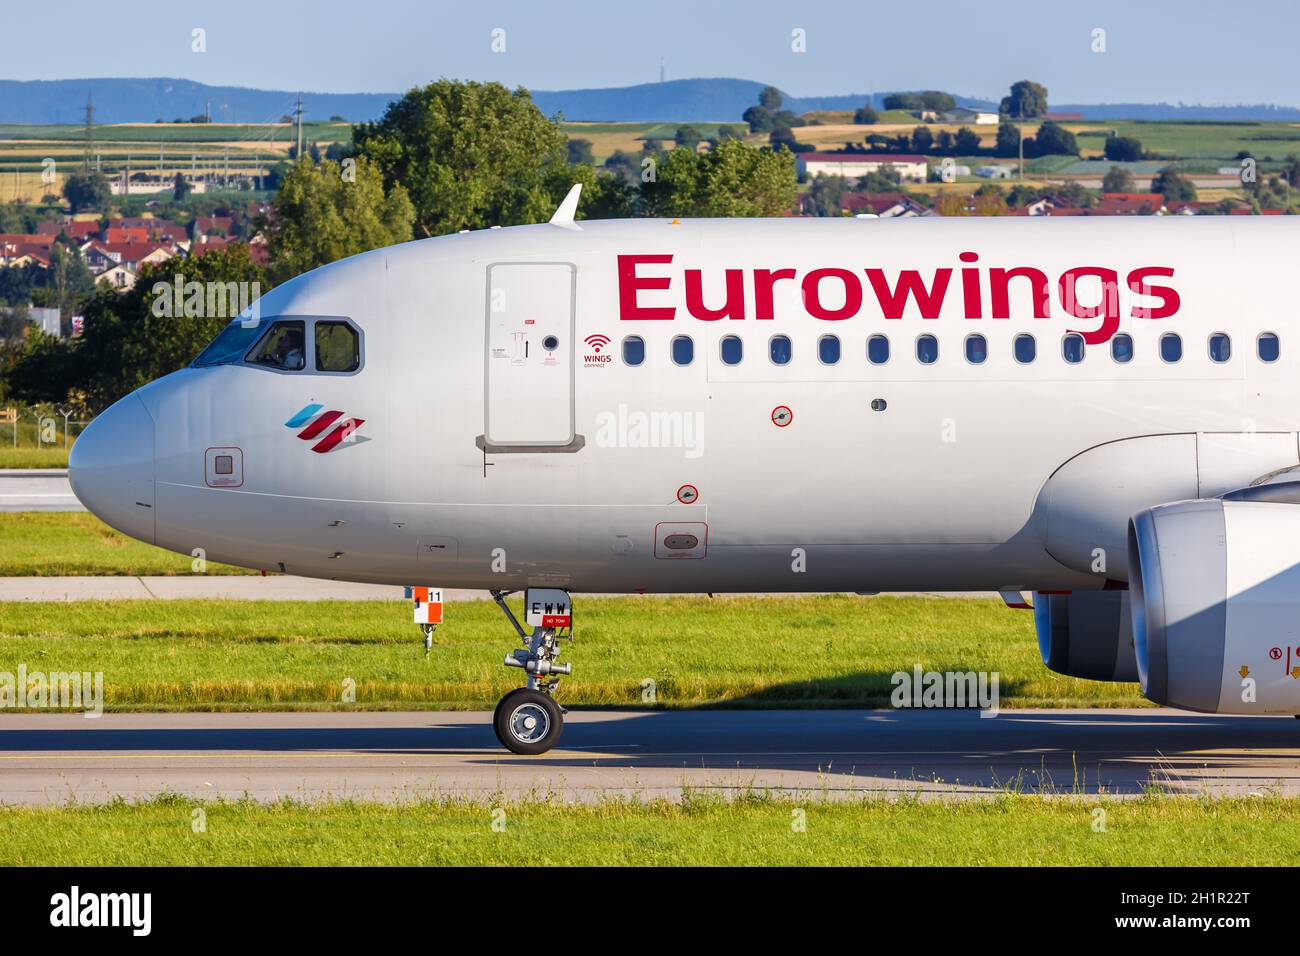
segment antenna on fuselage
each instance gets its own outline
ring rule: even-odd
[[[576,183],[570,190],[549,221],[552,224],[567,227],[575,227],[574,220],[582,188],[582,183]]]

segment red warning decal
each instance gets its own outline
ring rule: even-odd
[[[773,409],[771,416],[772,423],[779,427],[787,427],[793,420],[793,412],[788,406],[780,405]]]
[[[676,497],[679,502],[685,504],[691,504],[698,500],[699,492],[695,485],[687,484],[682,486],[677,490]]]

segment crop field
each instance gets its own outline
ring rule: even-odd
[[[165,178],[180,172],[212,177],[225,171],[237,172],[266,171],[269,165],[286,156],[295,136],[293,124],[281,123],[259,125],[225,124],[156,123],[95,126],[93,151],[104,173],[115,174],[125,168],[150,174],[159,170],[160,148]],[[65,176],[80,166],[84,157],[84,127],[77,125],[32,125],[0,124],[0,201],[38,202],[47,194],[59,195]],[[326,145],[351,141],[351,126],[346,123],[303,123],[304,142]],[[44,159],[53,159],[56,163],[53,182],[42,177]]]

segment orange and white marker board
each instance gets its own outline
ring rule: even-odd
[[[443,602],[441,589],[429,587],[413,587],[411,590],[414,603],[414,622],[418,624],[443,624]]]

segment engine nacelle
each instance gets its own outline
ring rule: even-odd
[[[1129,527],[1129,558],[1132,620],[1137,663],[1143,694],[1156,703],[1203,712],[1246,714],[1300,714],[1300,504],[1202,499],[1159,506],[1136,514]]]
[[[1044,663],[1051,670],[1069,676],[1098,681],[1138,681],[1138,673],[1132,633],[1128,591],[1080,591],[1067,594],[1036,594],[1034,601],[1035,621],[1040,652]]]

